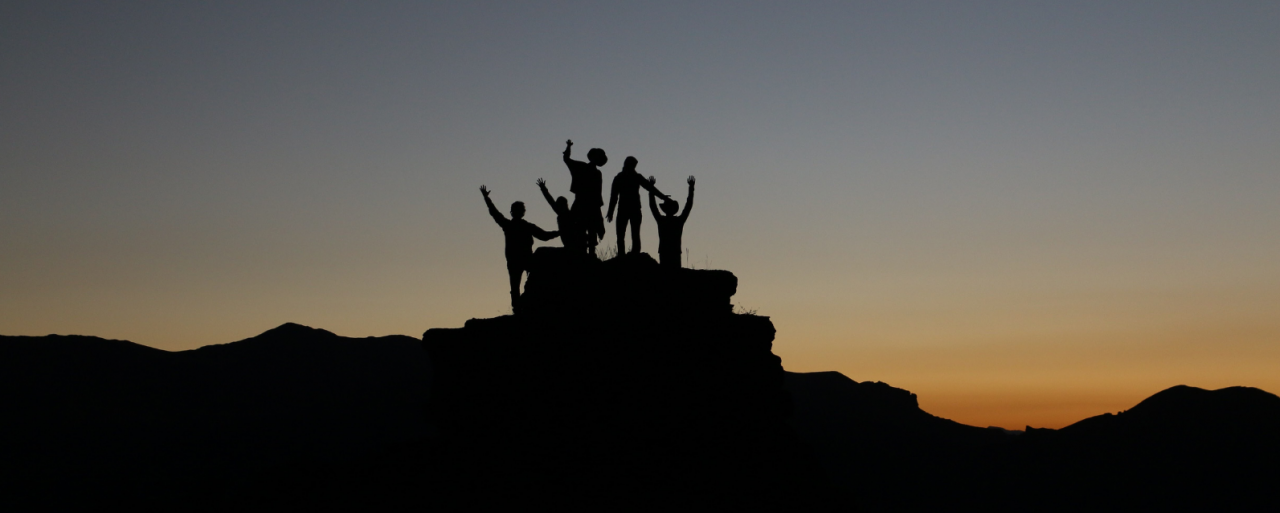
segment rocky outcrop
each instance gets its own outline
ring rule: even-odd
[[[822,480],[784,421],[790,408],[780,359],[770,351],[775,330],[767,317],[733,314],[729,300],[737,287],[731,272],[660,268],[647,254],[629,255],[604,262],[571,260],[541,250],[515,315],[468,321],[463,328],[428,330],[423,339],[434,366],[433,416],[444,440],[450,440],[450,467],[459,470],[448,489],[457,491],[453,499],[498,505],[537,504],[601,507],[750,507],[805,508],[823,500]]]

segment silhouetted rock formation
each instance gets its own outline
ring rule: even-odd
[[[555,322],[584,323],[618,331],[675,320],[722,320],[733,318],[730,299],[737,291],[737,279],[731,272],[722,270],[662,269],[647,253],[629,254],[604,262],[589,258],[566,255],[557,248],[544,247],[535,252],[517,313],[524,319],[544,319]],[[772,324],[762,317],[769,326],[769,335],[759,335],[766,348],[771,347],[773,335]],[[661,338],[680,326],[672,324],[667,332],[653,332]]]
[[[462,329],[429,329],[423,338],[436,370],[432,398],[441,433],[453,449],[449,467],[460,469],[447,488],[459,491],[452,500],[488,506],[537,504],[600,508],[718,508],[736,507],[804,509],[818,506],[826,498],[820,471],[809,462],[784,420],[791,405],[782,387],[783,372],[779,358],[770,352],[775,330],[767,317],[732,314],[729,299],[736,289],[736,280],[730,272],[662,269],[646,254],[631,254],[603,262],[561,259],[552,251],[540,251],[516,315],[468,321]]]
[[[0,337],[0,402],[4,409],[0,436],[0,509],[13,511],[121,507],[209,508],[220,504],[237,505],[256,495],[275,496],[292,476],[366,460],[419,443],[427,431],[424,408],[430,371],[418,340],[401,336],[355,339],[287,323],[251,339],[189,351],[167,352],[123,341],[78,336]]]

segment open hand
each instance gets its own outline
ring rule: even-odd
[[[539,178],[536,182],[539,187],[541,188],[545,188],[546,186],[546,182],[543,178]]]
[[[690,175],[687,180],[688,185],[691,187],[695,186],[696,181],[695,177],[691,175]]]
[[[489,197],[490,190],[484,185],[481,185],[479,189],[483,196],[487,198]]]
[[[648,180],[650,181],[648,182],[652,185],[656,184],[656,179],[655,177],[651,175]]]
[[[573,141],[571,140],[567,140],[566,143],[567,146],[571,146],[573,145]]]

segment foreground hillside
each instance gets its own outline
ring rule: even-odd
[[[1162,391],[1124,412],[1088,418],[1062,429],[1012,432],[968,426],[922,412],[914,394],[883,383],[857,382],[837,373],[787,373],[771,348],[775,329],[767,317],[733,314],[729,301],[738,280],[727,271],[664,271],[644,255],[580,264],[543,254],[514,316],[471,320],[461,328],[429,330],[421,340],[400,336],[354,339],[290,323],[243,341],[180,352],[166,352],[123,341],[78,336],[0,337],[0,511],[114,509],[219,510],[445,510],[490,508],[649,509],[900,510],[979,508],[987,510],[1274,510],[1280,503],[1272,490],[1280,475],[1280,397],[1244,386],[1213,391],[1181,386]],[[594,290],[602,283],[626,292],[606,304]]]
[[[428,431],[424,409],[431,372],[419,341],[405,336],[353,339],[291,323],[246,340],[181,352],[167,352],[127,342],[82,336],[0,337],[0,403],[5,408],[0,430],[0,503],[55,510],[71,506],[98,508],[113,505],[235,504],[276,487],[288,478],[336,463],[368,459],[394,447],[419,443]]]

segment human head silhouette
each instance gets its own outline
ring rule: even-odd
[[[674,200],[667,200],[662,203],[661,208],[663,212],[667,215],[675,215],[678,209],[678,203]]]
[[[556,204],[559,209],[566,211],[569,209],[569,204],[567,200],[564,196],[561,196],[556,199]]]
[[[517,201],[512,203],[510,211],[513,219],[522,219],[525,213],[525,204],[521,201]]]
[[[602,166],[606,164],[608,160],[604,150],[598,148],[594,148],[588,151],[587,156],[589,163],[595,166]]]
[[[623,168],[624,171],[629,170],[634,170],[638,162],[636,158],[632,156],[628,156],[624,161]]]

